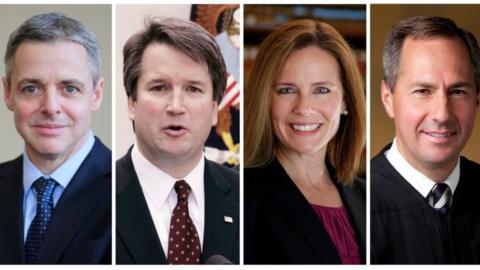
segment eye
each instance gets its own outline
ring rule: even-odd
[[[167,89],[166,85],[162,84],[158,85],[153,86],[150,90],[152,91],[161,92],[168,90]]]
[[[314,93],[319,94],[326,94],[330,92],[331,90],[325,87],[319,87],[315,89],[314,92]]]
[[[428,89],[417,89],[413,91],[413,93],[423,95],[429,94],[430,92],[430,90]]]
[[[187,89],[188,92],[196,93],[200,93],[203,92],[202,89],[199,88],[194,86],[188,86]]]
[[[294,94],[296,92],[294,88],[292,87],[282,87],[275,90],[275,92],[279,94]]]
[[[450,95],[459,96],[467,95],[469,93],[464,89],[453,89],[451,90],[450,91]]]
[[[68,94],[76,94],[74,93],[78,92],[78,88],[74,86],[68,85],[70,86],[66,86],[64,89],[64,92]]]
[[[22,92],[29,95],[33,95],[39,92],[39,88],[37,86],[33,85],[28,85],[22,88]]]

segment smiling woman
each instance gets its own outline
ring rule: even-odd
[[[279,27],[262,43],[253,67],[245,92],[245,168],[245,226],[245,263],[327,264],[359,264],[365,262],[365,181],[355,177],[358,168],[365,137],[365,106],[362,80],[351,49],[339,33],[326,23],[309,20],[300,20],[287,23]]]

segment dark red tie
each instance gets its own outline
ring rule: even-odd
[[[199,264],[201,253],[199,236],[195,227],[190,217],[188,207],[188,196],[191,189],[189,185],[183,180],[179,180],[175,183],[174,187],[177,194],[177,203],[172,213],[170,225],[168,252],[168,260],[170,264]]]

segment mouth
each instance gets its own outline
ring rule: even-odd
[[[66,127],[63,125],[47,124],[38,124],[33,126],[37,128],[52,129],[56,129]]]
[[[450,132],[427,132],[425,131],[424,133],[429,136],[435,138],[448,138],[453,136],[457,134],[457,132],[456,131]]]
[[[320,128],[321,124],[290,124],[291,128],[296,131],[303,132],[310,132],[318,130]]]
[[[162,129],[168,135],[172,137],[177,137],[181,136],[186,133],[187,129],[183,126],[179,125],[169,125]]]
[[[66,126],[67,125],[51,124],[36,124],[32,126],[38,133],[39,134],[43,136],[55,136],[60,134]]]

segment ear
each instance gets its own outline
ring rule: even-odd
[[[128,98],[128,109],[129,119],[133,121],[134,121],[135,117],[135,111],[136,101],[134,101],[132,96],[131,96],[129,97]]]
[[[9,110],[13,111],[13,103],[11,89],[9,84],[7,78],[3,77],[2,80],[4,88],[4,99],[5,103]]]
[[[104,80],[102,77],[97,83],[94,89],[92,107],[92,111],[97,111],[100,107],[103,97],[104,84]]]
[[[381,96],[382,102],[386,111],[386,112],[390,118],[394,118],[393,98],[393,94],[392,91],[388,85],[384,80],[382,80],[381,85]]]
[[[218,105],[217,101],[212,101],[212,126],[215,126],[217,124],[218,118]]]

